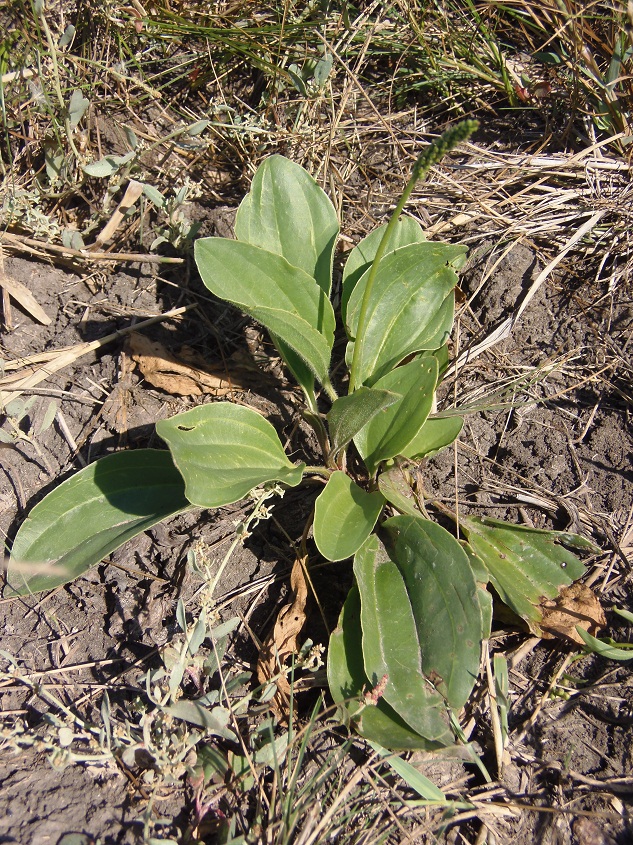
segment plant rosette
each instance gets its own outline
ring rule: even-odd
[[[453,127],[422,153],[390,222],[377,228],[349,252],[343,273],[338,315],[332,305],[332,268],[340,224],[330,199],[302,167],[277,154],[262,163],[237,213],[234,239],[211,237],[195,242],[195,259],[204,284],[217,297],[235,306],[266,328],[283,361],[302,389],[304,417],[315,430],[322,452],[322,466],[310,467],[290,461],[273,426],[254,409],[223,401],[200,406],[158,423],[156,428],[169,450],[141,449],[104,456],[58,486],[34,507],[15,537],[8,572],[9,589],[21,594],[48,589],[73,579],[134,536],[167,517],[192,508],[217,508],[239,501],[260,485],[299,486],[311,472],[328,478],[314,505],[313,534],[318,554],[330,561],[353,560],[354,583],[330,640],[327,671],[330,690],[343,718],[365,737],[388,748],[440,748],[456,744],[455,717],[468,700],[478,676],[481,644],[490,634],[492,601],[488,586],[537,633],[542,597],[552,597],[583,574],[584,566],[568,547],[596,550],[590,542],[578,536],[533,530],[492,520],[469,518],[461,521],[462,542],[427,516],[411,496],[402,467],[438,452],[456,440],[462,425],[461,416],[434,416],[436,390],[447,362],[447,345],[454,319],[454,290],[466,250],[465,246],[427,241],[418,222],[401,214],[417,180],[477,127],[471,120]],[[338,316],[346,334],[346,376],[334,387],[331,358]]]

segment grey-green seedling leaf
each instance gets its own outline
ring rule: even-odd
[[[430,457],[455,441],[459,435],[463,426],[463,417],[457,416],[449,416],[447,417],[436,417],[428,418],[418,433],[402,453],[404,457],[414,460],[418,460],[424,457]]]
[[[329,383],[328,371],[334,336],[335,320],[333,309],[326,295],[305,271],[288,263],[283,257],[247,243],[221,238],[204,238],[196,241],[194,249],[196,261],[204,284],[217,296],[237,306],[260,322],[304,361],[322,383]]]
[[[158,423],[156,427],[158,433],[169,445],[175,463],[185,480],[185,493],[190,502],[202,507],[218,507],[238,501],[256,487],[267,482],[277,481],[292,486],[299,485],[306,464],[295,466],[287,457],[274,427],[254,410],[227,402],[218,402],[195,408]]]
[[[75,129],[83,116],[90,103],[84,96],[80,89],[77,89],[73,91],[68,107],[68,119],[71,129]]]
[[[351,721],[360,735],[391,749],[422,749],[427,751],[442,748],[443,744],[434,743],[416,733],[378,693],[373,704],[366,704],[363,695],[377,685],[371,685],[366,675],[363,663],[360,596],[357,586],[353,586],[342,609],[337,627],[330,637],[327,668],[328,682],[333,699],[339,706],[346,721]]]
[[[377,381],[412,353],[439,348],[447,339],[453,323],[454,296],[452,292],[458,278],[450,262],[465,250],[459,245],[424,242],[405,246],[384,257],[377,270],[369,302],[361,355],[355,378],[356,385],[375,386]],[[357,283],[349,299],[346,322],[349,339],[355,341],[362,300],[369,273],[369,269]]]
[[[68,46],[72,41],[74,37],[76,30],[75,25],[69,24],[65,29],[58,43],[58,48],[61,50]]]
[[[108,155],[96,162],[89,163],[83,167],[84,172],[90,176],[101,178],[105,178],[109,177],[115,173],[122,167],[133,159],[135,155],[135,151],[131,151],[123,155]]]
[[[452,745],[454,739],[449,727],[446,703],[429,678],[424,676],[420,641],[416,626],[416,620],[405,581],[399,567],[387,554],[376,536],[372,534],[354,558],[354,572],[361,596],[362,645],[365,673],[373,686],[386,676],[384,699],[413,730],[431,741]],[[426,644],[422,644],[422,649],[426,651]]]
[[[343,271],[341,299],[341,312],[344,322],[346,322],[346,313],[348,301],[355,286],[374,260],[378,248],[388,224],[383,224],[375,229],[350,251]],[[420,224],[413,218],[405,215],[400,217],[396,224],[386,249],[385,255],[401,247],[414,243],[420,243],[426,240]]]
[[[314,540],[321,554],[330,561],[339,561],[350,557],[358,551],[374,528],[385,501],[380,492],[368,493],[358,486],[344,472],[336,471],[330,477],[325,487],[316,500],[314,519]]]
[[[404,581],[415,621],[421,657],[422,671],[455,710],[461,708],[469,697],[477,677],[479,668],[482,619],[476,582],[467,556],[457,540],[441,526],[423,517],[399,516],[387,520],[383,525],[386,547],[390,558],[396,565]]]
[[[331,201],[310,175],[299,165],[280,155],[273,155],[265,160],[254,176],[250,191],[241,203],[236,216],[235,231],[237,239],[284,257],[292,266],[301,268],[315,281],[328,298],[331,286],[333,254],[339,230],[337,215]]]
[[[561,587],[569,585],[584,573],[584,565],[565,545],[597,552],[593,543],[577,535],[552,531],[540,530],[485,518],[469,517],[460,520],[460,527],[464,532],[472,549],[481,560],[489,573],[490,580],[503,602],[519,616],[536,627],[542,616],[539,605],[543,597],[552,599],[557,595]]]
[[[376,382],[375,388],[396,393],[400,397],[398,401],[376,414],[358,433],[353,440],[369,471],[373,476],[381,462],[406,453],[409,446],[425,423],[432,407],[433,399],[438,376],[438,361],[432,356],[426,356],[412,361],[390,372]]]
[[[327,416],[332,453],[336,454],[346,447],[358,433],[376,414],[392,405],[401,398],[400,394],[390,391],[373,388],[362,387],[350,395],[339,397],[333,404]]]
[[[15,593],[24,594],[52,588],[74,579],[130,539],[168,516],[187,510],[190,505],[184,494],[184,483],[168,451],[140,449],[116,453],[98,460],[59,485],[35,506],[17,533],[13,546],[7,576],[9,588]]]
[[[143,194],[158,208],[163,208],[165,205],[165,198],[161,192],[157,188],[152,185],[144,183],[143,186]]]
[[[232,741],[236,739],[234,732],[228,726],[231,714],[225,707],[217,706],[210,709],[193,700],[186,700],[182,699],[170,705],[160,708],[175,718],[205,729],[205,733],[222,737]]]

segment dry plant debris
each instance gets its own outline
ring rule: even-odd
[[[236,390],[248,389],[250,375],[250,385],[256,380],[255,376],[236,366],[231,368],[231,373],[214,371],[192,351],[182,347],[179,358],[170,353],[163,344],[151,340],[136,331],[128,336],[125,349],[138,366],[146,382],[170,394],[184,396],[198,396],[205,395],[224,396]],[[187,356],[203,366],[197,366],[186,361]]]
[[[578,582],[562,589],[558,597],[553,601],[546,600],[541,605],[542,619],[539,625],[543,639],[551,639],[557,637],[568,640],[581,646],[584,642],[575,629],[577,624],[594,636],[607,625],[607,620],[599,600],[595,593],[583,582]]]
[[[288,720],[291,689],[286,662],[300,653],[298,640],[306,621],[306,606],[308,595],[308,584],[305,573],[306,559],[298,557],[293,564],[290,579],[292,599],[279,610],[273,629],[267,639],[262,643],[257,664],[257,677],[262,686],[273,680],[276,687],[274,706],[278,717],[283,721]]]

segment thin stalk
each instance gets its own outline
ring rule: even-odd
[[[361,305],[355,340],[350,376],[349,393],[353,393],[356,388],[357,375],[362,357],[363,342],[368,320],[368,314],[372,291],[380,262],[384,255],[393,231],[404,208],[417,182],[426,176],[431,168],[460,143],[467,139],[480,126],[477,120],[464,120],[447,130],[420,154],[413,168],[412,174],[396,207],[392,214],[377,250],[369,272]]]

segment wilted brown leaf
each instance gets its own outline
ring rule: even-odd
[[[228,374],[224,371],[215,371],[208,367],[196,366],[174,356],[161,344],[151,340],[139,333],[131,333],[128,339],[126,348],[128,353],[138,366],[147,382],[156,387],[174,395],[195,396],[206,394],[221,396],[235,390],[247,389],[247,382],[253,379],[253,375],[236,367],[234,373]]]
[[[308,592],[308,586],[304,567],[306,563],[306,558],[297,558],[293,565],[290,580],[290,584],[294,599],[280,610],[272,632],[262,646],[258,660],[257,673],[259,682],[264,685],[272,678],[278,676],[275,681],[278,690],[272,703],[277,714],[281,719],[288,719],[290,692],[290,684],[285,674],[281,674],[286,658],[298,652],[297,639],[305,623],[306,617],[305,610]]]
[[[588,586],[581,582],[576,582],[566,587],[563,587],[555,600],[546,599],[541,603],[542,619],[539,625],[540,631],[536,632],[545,639],[561,638],[581,645],[585,644],[575,629],[577,624],[593,636],[606,625],[606,619],[598,598]]]

